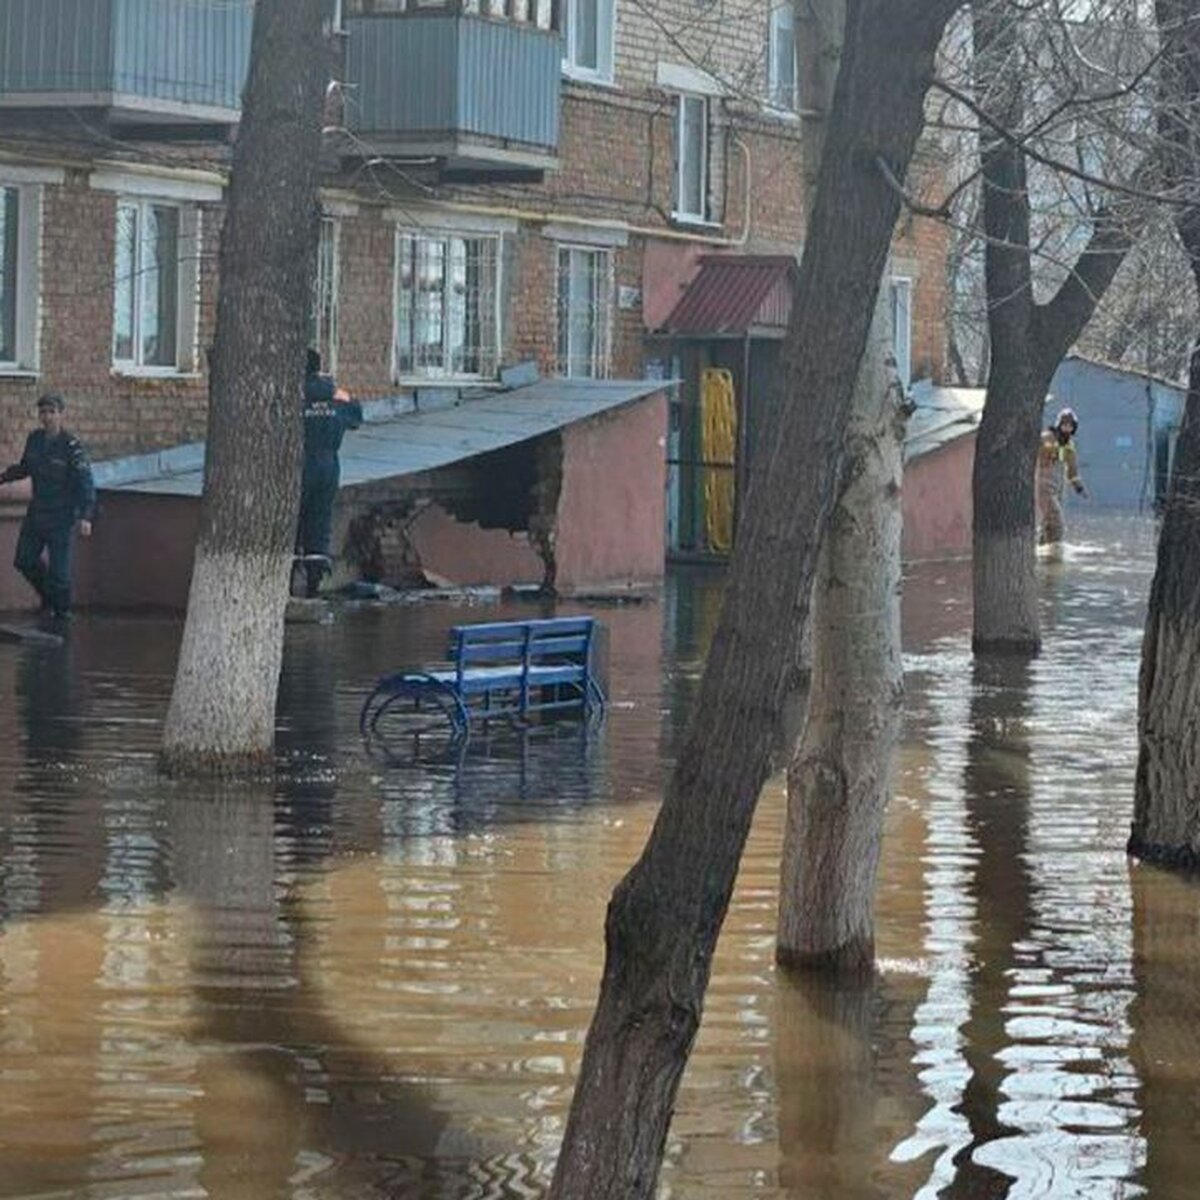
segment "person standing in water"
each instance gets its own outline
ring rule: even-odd
[[[323,577],[329,569],[329,562],[333,506],[340,482],[339,454],[345,431],[360,427],[363,417],[361,405],[355,402],[328,377],[321,374],[321,361],[318,352],[310,349],[307,353],[303,403],[304,449],[297,545],[298,554],[303,557],[307,597],[316,598]]]
[[[1087,496],[1087,490],[1079,474],[1077,449],[1075,439],[1079,425],[1076,413],[1070,407],[1060,410],[1055,422],[1042,433],[1037,462],[1037,502],[1041,525],[1039,541],[1042,545],[1055,546],[1064,542],[1065,522],[1062,504],[1063,476],[1079,496]]]
[[[71,559],[73,536],[77,527],[83,537],[91,536],[96,497],[92,472],[86,451],[77,437],[64,428],[64,399],[57,393],[46,393],[37,400],[38,428],[28,435],[21,460],[0,473],[0,483],[30,478],[32,486],[32,497],[19,532],[13,564],[39,595],[43,609],[59,620],[71,615]]]

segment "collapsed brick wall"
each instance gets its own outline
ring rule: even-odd
[[[537,580],[552,588],[554,580],[554,525],[561,483],[561,435],[555,433],[486,453],[434,470],[343,491],[336,522],[337,555],[362,578],[402,588],[440,581],[442,560],[426,561],[421,533],[432,517],[447,529],[456,525],[461,543],[473,539],[477,544],[490,542],[493,558],[504,568],[506,538],[486,538],[489,533],[510,535],[516,551],[508,556],[527,568],[534,554],[538,558]],[[448,582],[495,582],[461,577]]]

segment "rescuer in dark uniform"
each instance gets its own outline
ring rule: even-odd
[[[77,524],[82,537],[91,535],[95,503],[95,489],[89,460],[81,441],[63,427],[64,403],[62,396],[53,393],[40,396],[37,406],[40,428],[29,434],[21,460],[0,473],[0,484],[29,477],[32,483],[32,498],[20,529],[14,563],[40,596],[43,608],[60,618],[69,616],[71,604],[71,563],[72,535]]]
[[[299,555],[329,557],[331,534],[332,511],[340,480],[339,453],[345,431],[360,427],[363,417],[361,406],[355,402],[328,377],[320,374],[321,360],[315,349],[307,351],[304,393],[304,450],[300,512],[297,541]],[[328,566],[327,561],[305,561],[306,596],[315,597]]]

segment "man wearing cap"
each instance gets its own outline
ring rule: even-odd
[[[39,397],[37,408],[40,427],[28,435],[21,461],[0,472],[0,484],[29,477],[33,494],[20,530],[14,564],[40,596],[43,608],[59,618],[69,616],[71,604],[71,557],[72,537],[76,524],[84,537],[90,536],[95,505],[95,489],[89,460],[81,441],[63,427],[64,403],[62,396],[52,393]]]
[[[1087,491],[1079,475],[1077,450],[1074,440],[1079,424],[1076,414],[1072,408],[1063,408],[1052,425],[1043,432],[1038,455],[1037,486],[1037,500],[1041,523],[1040,544],[1052,546],[1062,543],[1065,533],[1065,522],[1061,500],[1063,489],[1062,473],[1078,495],[1087,496]]]

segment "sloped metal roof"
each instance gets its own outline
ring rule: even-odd
[[[622,406],[672,386],[663,380],[613,381],[555,379],[420,411],[408,397],[365,405],[366,424],[346,435],[341,452],[341,486],[348,487],[425,471],[534,438]],[[197,497],[202,492],[204,444],[196,443],[151,455],[95,463],[96,486],[105,491]]]
[[[689,337],[743,335],[751,330],[784,332],[790,317],[797,263],[789,256],[710,255],[702,258],[700,270],[662,327],[662,332]]]
[[[910,461],[932,452],[962,437],[976,432],[981,418],[986,394],[986,389],[936,386],[922,380],[913,386],[911,395],[917,407],[908,421],[904,450],[905,461]]]

